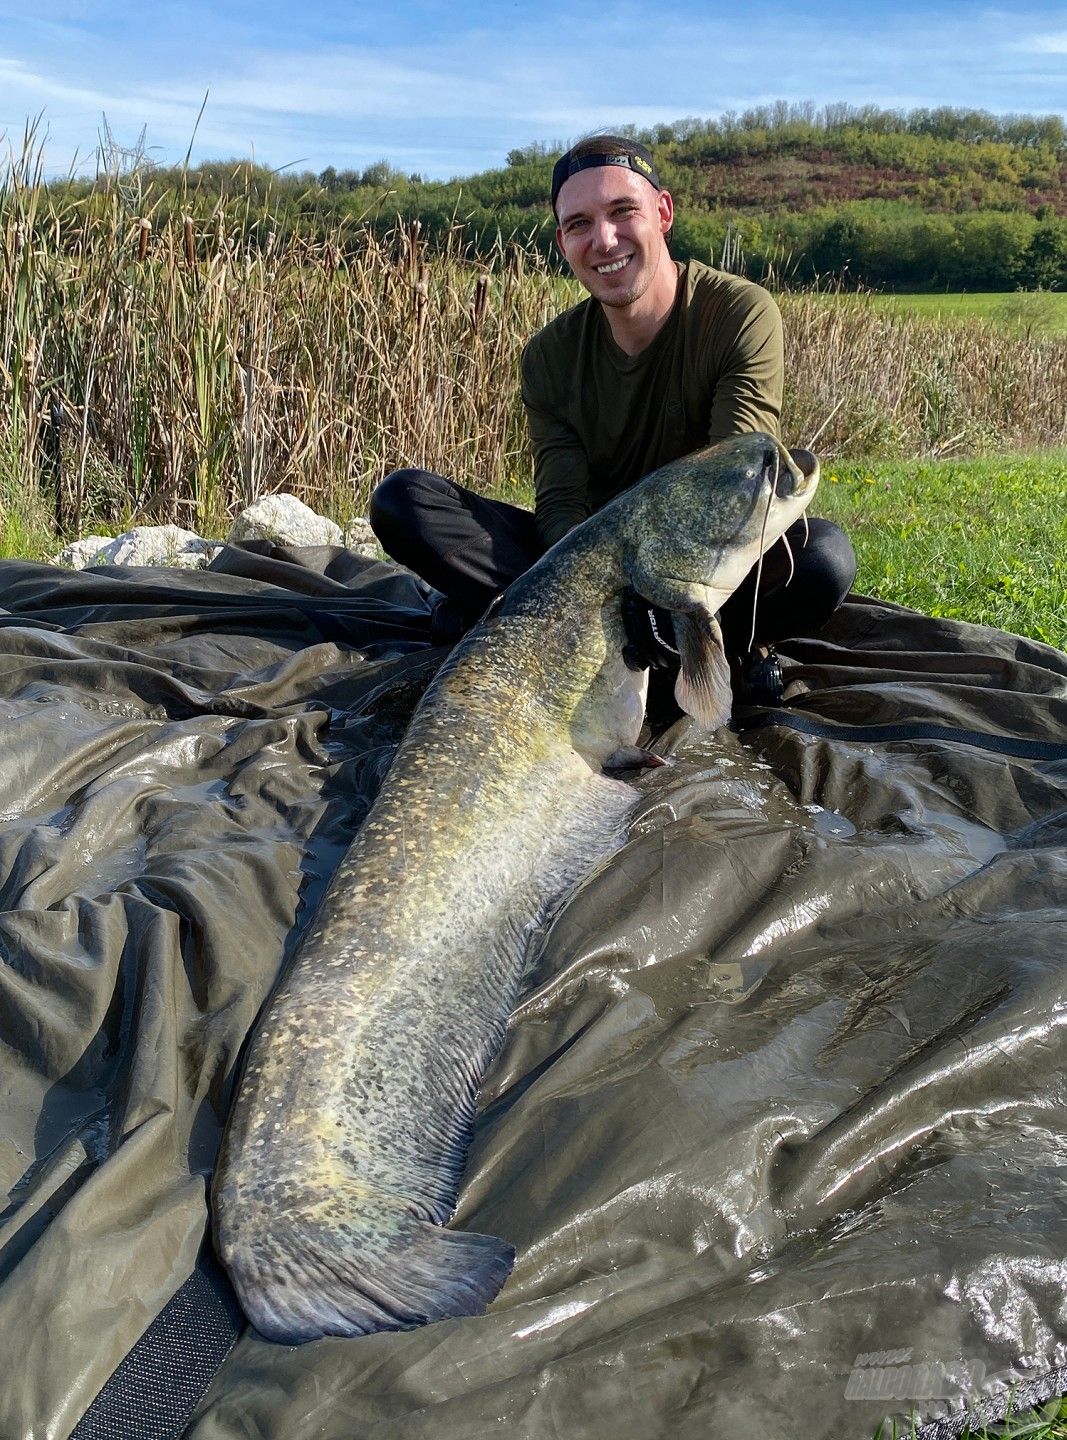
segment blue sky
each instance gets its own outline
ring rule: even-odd
[[[206,91],[210,92],[193,148],[193,160],[251,155],[269,166],[360,168],[384,158],[406,171],[441,179],[499,165],[514,146],[573,138],[590,129],[719,114],[777,100],[867,103],[898,109],[937,105],[972,106],[997,112],[1067,113],[1067,4],[988,5],[884,0],[879,4],[690,1],[546,0],[535,5],[488,0],[476,5],[417,0],[343,8],[320,0],[190,3],[93,4],[85,0],[40,0],[36,8],[0,2],[0,133],[18,146],[26,118],[43,112],[50,173],[92,156],[104,113],[118,142],[132,146],[144,125],[149,155],[163,162],[183,159]]]

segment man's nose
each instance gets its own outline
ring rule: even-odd
[[[603,251],[613,249],[616,239],[616,227],[613,221],[606,217],[594,222],[594,241],[597,248]]]

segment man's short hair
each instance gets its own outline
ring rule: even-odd
[[[644,145],[621,136],[594,134],[581,139],[558,159],[553,169],[551,195],[552,208],[555,214],[559,192],[566,180],[581,170],[606,165],[618,165],[642,176],[659,191],[662,187],[651,152]]]

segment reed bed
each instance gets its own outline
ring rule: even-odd
[[[118,186],[82,201],[53,196],[36,175],[15,172],[0,194],[0,494],[10,501],[36,493],[51,502],[60,530],[79,530],[92,519],[152,517],[210,528],[258,495],[285,488],[335,515],[357,513],[377,479],[399,465],[427,465],[469,482],[501,483],[525,464],[525,433],[515,394],[520,339],[545,324],[557,307],[558,284],[533,253],[506,247],[475,263],[457,226],[443,248],[430,255],[416,224],[379,238],[368,227],[340,230],[323,240],[254,235],[222,204],[207,216],[159,224],[130,208]]]
[[[787,438],[810,444],[825,456],[901,460],[1055,448],[1067,444],[1067,337],[1027,337],[980,318],[950,320],[897,312],[880,304],[877,297],[813,293],[780,294],[786,339],[786,392],[782,426]]]
[[[534,252],[501,242],[489,256],[473,256],[459,223],[432,252],[415,224],[383,236],[357,224],[320,238],[278,238],[265,211],[254,219],[231,199],[204,213],[162,217],[131,184],[108,183],[81,197],[43,183],[38,158],[30,151],[0,187],[0,500],[9,512],[34,505],[64,535],[105,523],[171,519],[212,534],[256,495],[287,489],[342,521],[364,510],[370,489],[386,472],[404,465],[426,466],[497,494],[527,490],[529,467],[518,387],[518,360],[525,339],[580,295]],[[1009,336],[980,321],[946,323],[889,311],[850,297],[782,293],[787,339],[786,437],[830,455],[921,456],[1067,444],[1067,341]]]

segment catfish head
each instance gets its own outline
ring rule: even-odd
[[[681,663],[675,694],[680,707],[710,729],[728,721],[731,707],[730,675],[716,614],[768,548],[800,517],[818,486],[819,462],[808,452],[797,452],[800,463],[773,437],[759,432],[738,436],[682,458],[649,475],[629,492],[630,502],[624,524],[624,565],[628,581],[645,600],[672,612]]]

